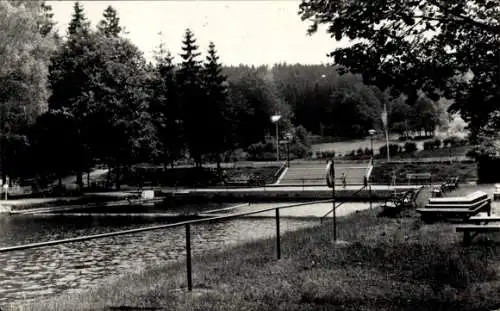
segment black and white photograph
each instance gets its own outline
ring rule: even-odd
[[[244,311],[500,311],[500,0],[124,0],[92,1],[54,0],[0,0],[0,311]]]

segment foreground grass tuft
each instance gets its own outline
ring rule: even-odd
[[[500,305],[498,268],[496,263],[500,257],[500,253],[496,243],[480,240],[470,247],[464,248],[452,225],[444,223],[424,225],[413,211],[404,213],[405,217],[399,218],[378,217],[379,210],[369,210],[339,220],[339,239],[348,242],[339,244],[332,243],[332,223],[327,223],[311,228],[285,234],[282,241],[282,261],[275,260],[275,239],[250,243],[226,250],[213,251],[193,258],[193,281],[196,289],[191,293],[186,292],[185,269],[183,263],[149,269],[140,273],[127,275],[89,292],[61,296],[41,302],[11,308],[17,310],[108,310],[112,307],[158,308],[158,310],[486,310]]]

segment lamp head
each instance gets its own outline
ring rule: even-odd
[[[275,123],[281,119],[281,115],[274,115],[272,117],[271,115],[271,120],[274,124]]]

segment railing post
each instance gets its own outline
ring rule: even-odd
[[[186,256],[187,272],[187,283],[188,291],[192,291],[192,270],[191,249],[191,244],[190,229],[190,225],[188,222],[185,226],[186,232],[186,252],[187,258]]]
[[[337,239],[336,217],[336,204],[335,179],[335,171],[334,160],[332,157],[332,163],[330,169],[331,169],[332,181],[332,210],[333,216],[333,238],[335,242]]]
[[[277,257],[278,261],[281,257],[281,253],[280,238],[280,223],[279,208],[277,208],[275,209],[276,215],[276,230],[277,238],[276,236]]]
[[[369,184],[369,197],[370,209],[372,209],[372,200],[373,202],[372,193],[372,186],[370,181]]]

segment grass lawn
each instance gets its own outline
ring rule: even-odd
[[[73,293],[22,306],[16,310],[143,310],[211,310],[409,310],[489,310],[500,307],[500,282],[498,264],[500,253],[497,243],[479,239],[471,246],[466,248],[460,245],[461,238],[450,224],[442,223],[424,225],[413,210],[406,211],[397,218],[378,217],[379,210],[361,212],[339,220],[339,239],[348,242],[341,244],[331,244],[332,226],[330,222],[311,228],[285,234],[282,239],[282,260],[276,261],[275,256],[275,239],[253,242],[234,248],[198,254],[193,257],[193,282],[196,289],[191,293],[185,293],[185,263],[153,268],[110,281],[89,292]],[[427,194],[420,198],[419,205],[424,203]]]
[[[338,154],[345,154],[351,152],[352,150],[356,151],[360,148],[364,149],[366,148],[371,149],[371,143],[369,138],[361,140],[354,140],[344,141],[329,143],[318,144],[312,145],[311,149],[313,152],[328,151],[334,151]],[[385,146],[386,142],[385,140],[374,139],[373,144],[374,150],[376,154],[381,146]],[[390,143],[401,143],[395,140],[396,141],[390,141]]]
[[[454,176],[458,176],[461,182],[468,180],[477,180],[477,163],[465,162],[421,162],[399,163],[379,163],[375,162],[371,177],[374,183],[386,184],[392,181],[392,176],[393,170],[396,174],[396,183],[407,183],[406,175],[409,173],[432,173],[432,182],[443,182],[448,178]]]

